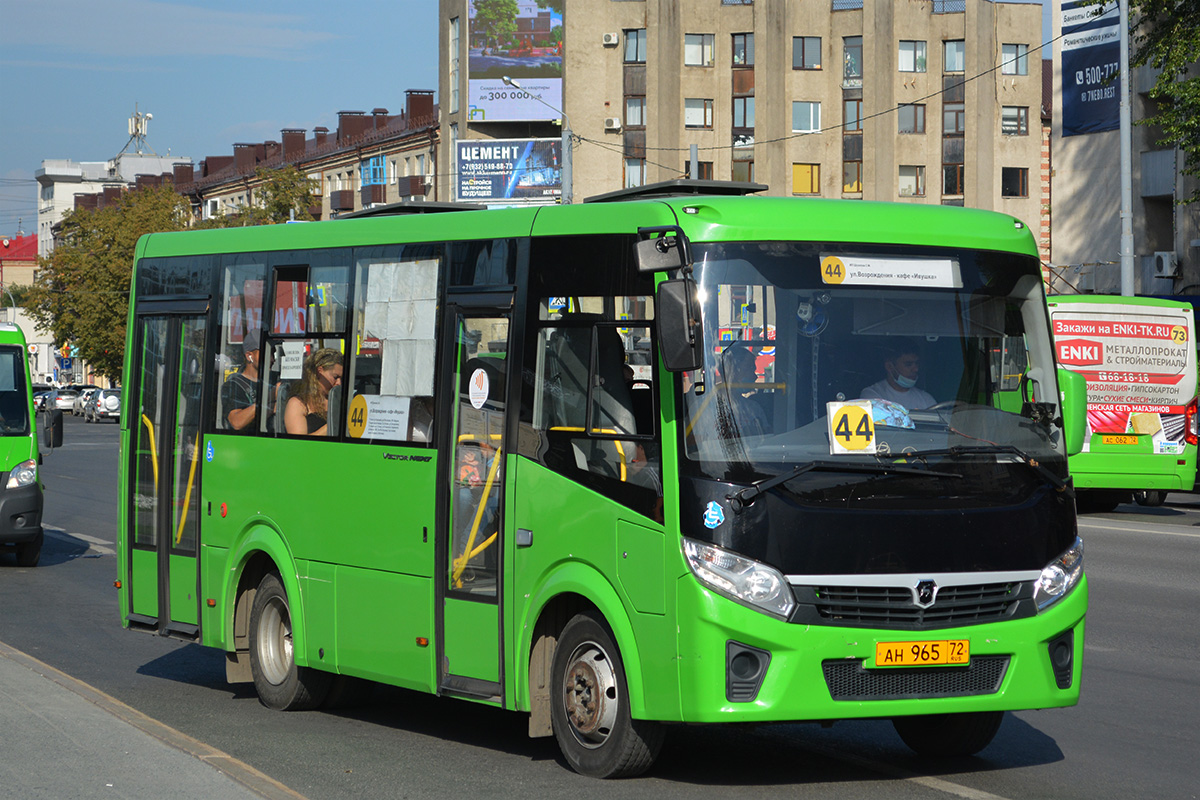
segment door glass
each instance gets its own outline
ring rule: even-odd
[[[157,509],[160,464],[158,425],[165,416],[165,397],[167,341],[169,328],[168,319],[159,317],[142,319],[141,363],[142,367],[138,388],[134,454],[133,505],[134,545],[151,548],[157,546],[159,521]]]
[[[456,376],[459,394],[456,410],[453,444],[453,473],[451,483],[450,589],[475,595],[496,596],[503,483],[503,443],[508,322],[506,318],[460,318],[456,325]]]
[[[174,450],[174,481],[172,503],[172,551],[195,555],[199,518],[199,489],[197,485],[201,447],[200,430],[200,407],[204,340],[206,328],[203,318],[188,318],[182,319],[178,369],[178,389],[176,399]]]

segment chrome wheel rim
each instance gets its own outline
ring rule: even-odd
[[[286,602],[281,598],[275,597],[270,599],[261,614],[257,633],[258,653],[261,670],[267,681],[273,685],[282,684],[287,678],[293,663],[293,643],[290,616]]]
[[[602,648],[594,642],[586,642],[576,647],[569,660],[564,675],[563,698],[566,715],[572,734],[581,745],[590,749],[601,747],[608,739],[615,726],[620,699],[618,693],[615,666]]]

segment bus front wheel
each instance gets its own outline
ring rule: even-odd
[[[302,710],[316,707],[322,702],[329,687],[330,675],[321,671],[297,666],[294,658],[292,628],[287,594],[278,577],[270,572],[261,581],[255,594],[250,618],[250,659],[253,681],[261,702],[273,710]]]
[[[554,654],[551,713],[554,733],[564,757],[574,770],[589,777],[606,778],[628,777],[640,774],[651,766],[663,743],[663,729],[659,723],[631,719],[623,663],[607,626],[597,617],[583,612],[569,620],[560,637]]]
[[[997,711],[898,717],[893,719],[893,725],[903,741],[920,756],[945,757],[974,755],[986,747],[993,739],[1001,724],[1004,712]]]

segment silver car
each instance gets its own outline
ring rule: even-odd
[[[71,406],[72,415],[81,417],[84,413],[84,409],[89,399],[100,390],[92,388],[82,390],[75,398]]]
[[[116,388],[97,390],[89,399],[84,409],[84,416],[85,422],[98,422],[105,419],[109,419],[119,422],[120,418],[121,398],[121,390]]]

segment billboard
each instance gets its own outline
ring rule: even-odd
[[[555,202],[561,197],[561,139],[518,139],[514,140],[458,140],[456,156],[457,196],[459,200],[477,202],[532,201]]]
[[[469,36],[468,72],[468,119],[472,121],[527,121],[557,119],[561,116],[562,99],[563,27],[562,0],[470,0],[468,14]],[[522,87],[518,89],[503,83],[504,75],[516,79]]]
[[[1120,15],[1117,1],[1102,5],[1088,5],[1072,0],[1062,3],[1061,90],[1063,118],[1062,135],[1067,136],[1115,130],[1119,128],[1121,77],[1120,73]]]

